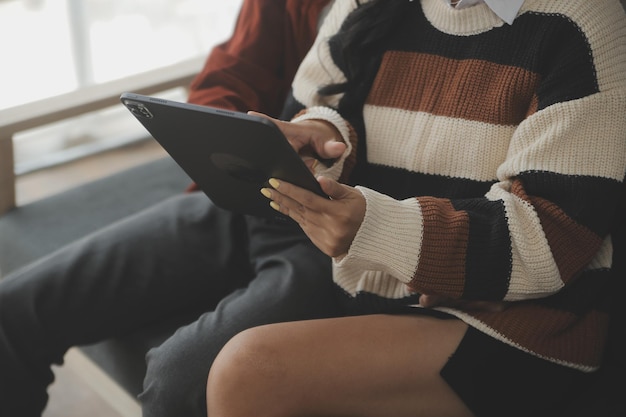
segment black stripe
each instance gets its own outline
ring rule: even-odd
[[[301,111],[305,109],[305,107],[303,104],[296,100],[293,94],[293,90],[291,90],[287,97],[279,118],[281,120],[290,120],[297,114]]]
[[[527,171],[519,174],[518,178],[522,181],[526,192],[530,196],[539,196],[552,202],[561,208],[566,215],[578,223],[586,227],[599,236],[605,236],[609,231],[618,203],[617,198],[620,194],[622,186],[621,182],[612,179],[599,177],[566,175],[542,171]]]
[[[404,199],[412,197],[427,196],[442,198],[472,198],[484,196],[494,182],[487,181],[478,181],[467,179],[414,172],[399,168],[368,163],[359,160],[358,164],[364,169],[350,179],[354,185],[361,185],[390,196],[396,199]]]
[[[537,93],[540,109],[556,103],[586,97],[599,91],[591,47],[582,30],[567,16],[555,14],[526,13],[518,17],[512,25],[504,25],[485,32],[471,36],[456,36],[443,33],[434,28],[426,19],[420,7],[413,7],[414,18],[407,20],[413,22],[409,27],[398,28],[392,39],[389,49],[438,55],[454,59],[478,59],[506,65],[515,66],[540,74],[542,80]]]
[[[469,217],[469,236],[466,257],[466,274],[463,298],[467,299],[488,300],[500,300],[507,294],[512,266],[512,255],[511,242],[504,204],[501,200],[495,201],[489,201],[484,198],[475,198],[476,199],[451,200],[455,209],[467,212]]]
[[[609,313],[611,305],[613,279],[621,279],[624,277],[614,277],[610,269],[599,269],[595,270],[585,271],[570,284],[558,293],[552,296],[542,299],[536,300],[535,303],[542,306],[556,310],[565,311],[578,315],[585,314],[592,310]]]

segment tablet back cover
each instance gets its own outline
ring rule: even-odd
[[[120,99],[137,119],[216,205],[238,213],[275,218],[285,217],[269,207],[269,200],[260,194],[260,189],[269,186],[267,182],[270,178],[282,179],[308,189],[320,195],[324,195],[318,183],[277,127],[270,121],[260,117],[234,112],[129,93],[124,93]]]

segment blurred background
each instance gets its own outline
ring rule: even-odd
[[[227,38],[231,32],[241,1],[234,0],[0,0],[0,55],[2,61],[0,83],[0,119],[3,109],[76,90],[82,87],[114,80],[172,64],[197,56],[206,56],[213,45]],[[15,137],[15,172],[19,175],[94,153],[123,145],[145,136],[135,121],[130,118],[120,106],[35,130],[21,133]],[[173,99],[185,100],[185,91],[168,92]]]
[[[198,62],[198,71],[212,47],[230,37],[242,0],[0,0],[0,123],[9,120],[17,114],[29,113],[29,104],[75,92],[92,97],[92,91],[80,91],[85,88],[135,77],[147,79],[144,74],[158,72],[169,76],[171,66],[188,61]],[[0,172],[10,158],[2,154],[13,147],[18,206],[149,160],[166,155],[122,105],[114,106],[14,134],[11,148],[5,146],[11,139],[11,132],[0,132]],[[65,367],[55,367],[55,382],[49,390],[51,399],[43,417],[139,417],[141,413],[137,402],[77,348],[72,348],[65,357]],[[181,101],[186,99],[185,88],[159,92],[159,96]],[[0,181],[0,192],[8,184]]]

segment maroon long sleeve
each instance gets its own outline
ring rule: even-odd
[[[330,0],[244,0],[232,37],[212,50],[203,69],[192,82],[188,101],[193,103],[242,111],[254,110],[275,116],[279,114],[298,66],[315,39],[320,13]]]

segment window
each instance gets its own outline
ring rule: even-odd
[[[242,0],[0,0],[0,39],[0,53],[3,63],[3,75],[0,79],[0,109],[17,105],[63,93],[95,83],[100,83],[139,73],[201,55],[205,57],[212,46],[230,36]],[[16,171],[26,171],[40,165],[36,160],[51,159],[51,153],[64,152],[77,144],[91,146],[100,139],[114,142],[115,130],[94,132],[93,126],[116,126],[114,109],[55,127],[51,126],[37,132],[26,132],[15,137]],[[128,136],[128,131],[123,124],[128,115],[121,113],[125,119],[118,119],[118,125]],[[184,99],[184,94],[173,92],[173,99]],[[94,120],[99,118],[107,123]]]

